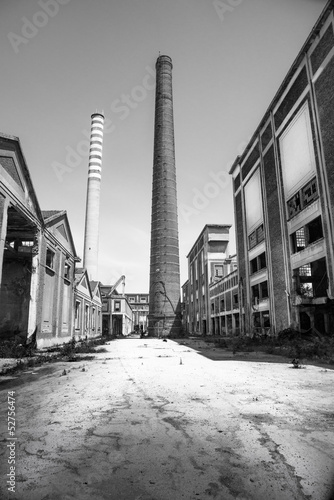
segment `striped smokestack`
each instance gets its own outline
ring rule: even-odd
[[[102,159],[103,131],[104,123],[104,116],[100,113],[94,113],[91,117],[91,127],[90,146],[87,190],[86,213],[85,226],[84,247],[83,266],[87,269],[88,275],[90,280],[97,280],[98,256],[99,222],[100,198]]]
[[[177,337],[180,333],[181,328],[180,313],[180,287],[179,254],[177,208],[176,179],[174,140],[172,81],[172,61],[169,56],[160,55],[156,63],[156,91],[155,114],[154,154],[153,171],[152,200],[150,275],[149,320],[149,335]]]

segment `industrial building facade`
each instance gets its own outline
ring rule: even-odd
[[[245,333],[259,330],[274,333],[289,327],[305,330],[313,329],[323,333],[333,332],[334,268],[334,138],[334,98],[333,94],[334,58],[333,0],[327,5],[287,75],[244,152],[234,163],[230,171],[233,181],[239,280],[240,328]]]
[[[124,291],[120,294],[116,291],[117,285],[101,285],[102,309],[103,335],[124,336],[128,336],[133,330],[133,312],[127,297],[124,295]]]
[[[134,330],[140,332],[146,332],[148,327],[149,302],[149,294],[137,293],[131,294],[125,294],[131,307],[133,314],[133,318]]]
[[[233,269],[233,264],[228,252],[229,246],[229,232],[232,225],[206,225],[199,236],[188,254],[188,280],[183,286],[183,301],[184,305],[183,310],[184,317],[183,322],[183,326],[189,334],[197,334],[206,335],[213,334],[212,327],[210,303],[210,285],[232,271]],[[237,266],[236,261],[234,261],[235,268]]]
[[[36,342],[39,348],[65,343],[74,337],[78,338],[99,336],[98,325],[92,330],[92,311],[96,312],[96,319],[101,313],[101,303],[97,298],[99,285],[95,283],[95,292],[88,299],[88,322],[77,323],[75,269],[76,263],[80,260],[77,256],[66,212],[61,210],[41,211],[32,183],[27,165],[18,138],[0,133],[0,340],[19,339],[23,343]]]
[[[223,277],[211,283],[209,287],[210,301],[211,331],[213,335],[232,336],[240,335],[240,320],[239,299],[238,272],[236,266],[236,255],[225,264],[228,269],[235,268]]]

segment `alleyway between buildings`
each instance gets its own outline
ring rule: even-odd
[[[7,392],[15,391],[16,417],[16,481],[15,494],[7,490],[5,475],[9,472],[7,440],[3,439],[0,459],[2,474],[0,497],[21,500],[197,500],[216,499],[285,500],[304,499],[329,500],[334,474],[334,370],[309,365],[301,369],[294,369],[290,363],[268,363],[257,361],[222,360],[187,339],[182,342],[156,339],[119,339],[105,346],[108,352],[97,353],[94,359],[47,364],[0,380],[1,396],[1,422],[7,422]]]

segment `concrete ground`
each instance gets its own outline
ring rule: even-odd
[[[218,349],[210,348],[203,342],[148,339],[120,339],[105,346],[109,352],[95,354],[95,359],[47,364],[10,377],[0,378],[1,400],[2,443],[0,459],[2,475],[0,498],[14,498],[18,500],[105,500],[159,500],[252,499],[256,500],[331,499],[334,474],[334,370],[309,365],[301,369],[294,369],[290,362],[236,361]],[[15,391],[16,431],[15,438],[15,493],[8,491],[5,476],[9,473],[10,437],[6,431],[8,391]]]

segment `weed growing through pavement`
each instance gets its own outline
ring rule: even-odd
[[[334,339],[324,335],[322,336],[308,332],[301,332],[288,328],[278,333],[277,336],[263,335],[264,336],[257,335],[226,337],[206,337],[205,340],[214,342],[217,347],[231,351],[235,354],[238,352],[261,352],[272,355],[276,355],[291,359],[292,364],[301,365],[301,360],[305,360],[334,365]]]
[[[89,356],[88,354],[93,354],[107,352],[107,348],[99,347],[112,339],[108,337],[81,341],[76,341],[74,338],[69,342],[60,346],[56,345],[44,352],[39,351],[30,347],[28,348],[19,342],[22,340],[18,338],[0,342],[0,358],[17,358],[16,365],[8,368],[5,365],[0,375],[4,375],[11,374],[24,369],[36,366],[40,366],[45,363],[54,362],[61,360],[73,361],[93,360],[96,356]],[[82,354],[88,355],[83,357]]]

